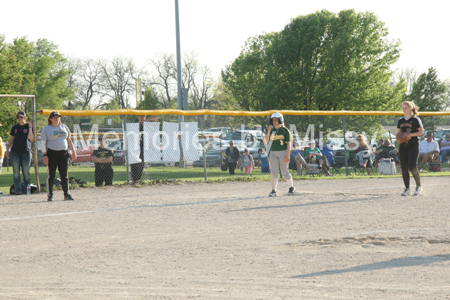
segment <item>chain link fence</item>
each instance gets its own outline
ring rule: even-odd
[[[71,129],[72,138],[77,156],[71,156],[69,174],[71,184],[90,186],[116,185],[129,183],[158,182],[177,180],[211,180],[246,177],[270,179],[270,173],[263,172],[264,156],[269,151],[263,140],[269,121],[269,116],[190,116],[180,118],[176,115],[160,115],[157,119],[147,115],[145,121],[134,115],[94,116],[66,116],[62,113],[61,121]],[[285,126],[290,129],[295,143],[295,150],[302,150],[302,155],[312,139],[327,159],[326,166],[332,175],[341,176],[357,174],[357,169],[349,157],[352,149],[344,146],[354,143],[358,134],[363,134],[374,153],[379,147],[379,139],[388,140],[395,146],[396,124],[399,116],[338,116],[284,115]],[[425,130],[431,130],[439,138],[443,128],[450,128],[450,120],[449,116],[431,117],[420,117],[424,123]],[[326,175],[320,166],[312,171],[307,169],[292,156],[290,163],[290,170],[293,177]],[[228,166],[231,158],[224,153],[232,140],[239,151],[235,174],[231,175]],[[41,184],[46,182],[47,168],[44,164],[40,143],[37,143],[38,172]],[[244,167],[243,153],[246,148],[254,160],[254,168],[250,173],[246,173]],[[40,131],[47,123],[47,116],[38,115],[37,120],[38,141]],[[10,159],[4,159],[4,170],[12,169]],[[31,176],[34,180],[34,168],[31,167]]]

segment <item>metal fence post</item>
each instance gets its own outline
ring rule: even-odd
[[[204,172],[205,182],[207,179],[206,160],[205,147],[207,143],[206,144],[203,140],[202,142],[202,146],[203,158],[203,162]],[[204,128],[203,127],[203,114],[200,118],[201,124],[200,123],[202,134],[203,139],[205,139],[205,135],[203,133]]]
[[[122,134],[124,146],[124,152],[126,168],[127,179],[127,183],[131,182],[130,181],[130,177],[128,159],[128,147],[127,134],[126,119],[126,115],[123,115],[123,134]]]
[[[348,168],[347,155],[346,138],[346,133],[345,120],[345,116],[346,115],[342,116],[343,121],[343,125],[344,141],[344,156],[346,172],[346,176],[348,176]]]

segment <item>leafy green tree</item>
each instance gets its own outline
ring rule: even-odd
[[[40,39],[36,42],[29,42],[26,37],[17,38],[10,44],[6,43],[4,36],[0,36],[0,94],[21,94],[36,95],[37,108],[45,108],[58,109],[62,108],[64,103],[73,97],[73,91],[67,87],[67,82],[69,71],[64,68],[65,59],[58,51],[56,45],[44,39]],[[15,115],[18,109],[24,110],[27,114],[31,115],[31,99],[20,99],[12,98],[0,100],[2,105],[3,113],[0,117],[0,124],[4,125],[0,131],[8,131],[11,126],[17,122]],[[38,121],[44,124],[44,118],[40,118]]]
[[[390,66],[399,59],[399,42],[387,40],[388,31],[384,24],[372,12],[357,13],[353,10],[345,10],[337,14],[325,10],[312,14],[295,18],[280,32],[266,34],[249,39],[238,58],[221,73],[226,87],[235,98],[242,109],[253,110],[376,110],[385,110],[398,109],[407,85],[404,80],[393,86],[389,84],[392,74]],[[371,127],[380,127],[377,117],[351,118],[347,124],[347,129],[370,132]],[[300,128],[305,128],[307,124],[315,121],[315,117],[306,117],[298,124]]]
[[[33,73],[35,77],[35,90],[37,106],[43,108],[62,109],[68,101],[74,98],[74,93],[73,89],[67,87],[67,83],[70,72],[65,66],[66,58],[58,51],[58,47],[51,42],[45,39],[40,39],[34,44],[35,48],[33,58],[34,62],[33,69]]]
[[[159,109],[161,108],[161,104],[158,98],[158,96],[156,92],[149,86],[145,91],[143,97],[144,95],[144,99],[136,106],[136,109],[141,110],[154,110]]]
[[[429,68],[427,73],[422,73],[414,84],[411,93],[407,98],[410,101],[415,101],[413,102],[420,107],[420,111],[443,111],[446,105],[445,96],[446,87],[438,78],[435,67]],[[436,117],[422,117],[421,119],[425,129],[432,129],[437,124],[439,124],[442,118]]]
[[[444,99],[445,88],[444,84],[438,79],[436,69],[432,67],[429,68],[427,73],[422,73],[414,84],[411,93],[408,97],[410,101],[414,101],[418,105],[422,111],[438,111],[442,110],[445,104],[445,97]]]

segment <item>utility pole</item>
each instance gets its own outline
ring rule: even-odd
[[[176,24],[176,36],[177,58],[177,74],[178,96],[178,109],[181,110],[183,109],[182,94],[182,85],[181,68],[181,64],[180,43],[180,36],[179,21],[179,17],[178,0],[175,0],[175,4]],[[183,122],[183,116],[179,115],[178,118],[179,122]]]

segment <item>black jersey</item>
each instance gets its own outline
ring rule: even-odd
[[[423,127],[422,123],[420,119],[420,118],[413,116],[407,119],[403,116],[403,117],[399,119],[397,127],[402,131],[400,132],[409,133],[414,133],[418,132],[420,127]],[[414,136],[408,141],[408,145],[413,143],[417,143],[418,141],[418,137]]]
[[[94,150],[93,155],[94,157],[101,158],[113,157],[113,151],[109,149],[101,148],[103,147],[98,147],[98,148]],[[100,168],[104,168],[108,166],[112,166],[112,162],[108,163],[97,163],[96,161],[95,166],[95,167]]]

